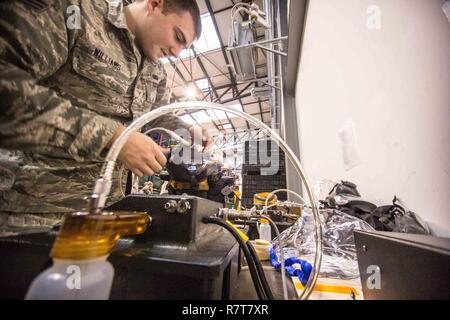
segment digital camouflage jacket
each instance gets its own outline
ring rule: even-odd
[[[105,148],[120,124],[126,124],[156,107],[168,104],[167,76],[161,63],[154,63],[144,57],[135,43],[133,35],[127,30],[121,2],[100,0],[20,0],[0,2],[0,148],[4,149],[0,157],[0,212],[29,212],[33,213],[66,212],[83,209],[102,164]],[[173,115],[167,115],[151,125],[171,129],[188,126]],[[117,188],[113,186],[112,199],[118,196]]]

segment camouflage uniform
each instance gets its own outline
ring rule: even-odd
[[[48,218],[58,217],[67,212],[85,209],[85,197],[89,196],[105,155],[105,147],[121,124],[126,124],[156,107],[168,103],[168,92],[166,88],[166,74],[161,63],[154,63],[144,57],[135,43],[134,37],[127,29],[122,3],[117,8],[105,0],[23,0],[0,2],[0,9],[0,141],[0,153],[0,213],[0,230],[6,226],[50,225],[57,221]],[[173,129],[188,126],[175,116],[167,114],[150,125]],[[117,199],[118,193],[114,185],[111,200]],[[75,17],[80,12],[79,26]],[[54,215],[38,216],[45,213]]]

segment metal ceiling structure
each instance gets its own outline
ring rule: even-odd
[[[172,102],[186,100],[186,88],[194,85],[197,92],[196,99],[214,102],[237,108],[241,105],[243,111],[255,117],[273,128],[273,107],[269,98],[254,97],[251,93],[252,88],[256,86],[262,86],[273,83],[275,88],[279,83],[268,78],[268,66],[266,57],[270,54],[258,48],[258,59],[256,63],[256,78],[242,81],[237,78],[235,70],[236,65],[232,55],[228,49],[228,42],[231,23],[231,11],[234,5],[239,2],[251,3],[251,1],[217,0],[197,0],[199,5],[202,15],[209,15],[212,24],[205,27],[213,28],[218,37],[219,44],[218,48],[203,53],[195,45],[191,49],[190,56],[175,60],[171,58],[165,65],[168,77],[168,85],[171,89],[172,95]],[[220,115],[207,113],[201,117],[201,121],[207,117],[217,130],[226,135],[233,135],[243,130],[251,129],[248,122],[238,117],[231,117],[225,113]],[[256,34],[258,40],[264,40],[267,36],[266,29],[259,27]],[[193,124],[202,125],[196,114],[186,118]],[[260,7],[264,7],[263,1],[256,1]],[[242,20],[247,18],[242,15]]]

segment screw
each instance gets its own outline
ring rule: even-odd
[[[164,207],[167,213],[174,213],[176,211],[177,207],[177,202],[174,200],[170,200],[166,203],[165,203]]]
[[[365,251],[366,253],[367,249],[366,245],[363,245],[362,247],[363,251]]]

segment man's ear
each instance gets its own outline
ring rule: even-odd
[[[156,9],[159,9],[162,13],[164,5],[164,0],[146,0],[147,2],[147,7],[148,13],[154,13],[152,12]]]

